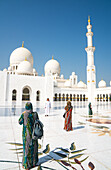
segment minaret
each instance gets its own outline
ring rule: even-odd
[[[93,47],[92,40],[93,32],[91,31],[92,25],[90,23],[90,17],[88,17],[88,23],[87,28],[88,32],[86,33],[87,39],[87,43],[88,45],[86,49],[85,47],[85,49],[87,53],[87,80],[88,96],[88,101],[92,103],[93,105],[95,101],[95,97],[96,81],[96,75],[95,70],[94,59],[94,55],[95,47]]]

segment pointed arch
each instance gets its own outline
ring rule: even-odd
[[[66,101],[70,100],[69,99],[69,94],[66,94]]]
[[[39,89],[36,93],[36,101],[40,101],[40,92]]]
[[[65,101],[65,94],[62,94],[62,101]]]
[[[12,101],[16,101],[17,91],[15,88],[13,91],[12,89]]]
[[[55,93],[54,101],[57,101],[57,93]]]
[[[72,101],[72,94],[70,94],[70,101]]]
[[[61,101],[61,93],[59,93],[59,101]]]
[[[31,88],[29,86],[25,86],[24,88],[23,86],[22,93],[22,101],[30,101]]]

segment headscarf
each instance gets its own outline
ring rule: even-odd
[[[31,102],[27,102],[25,106],[26,111],[27,110],[31,110],[32,112],[33,108],[32,103]]]
[[[89,103],[89,110],[91,107],[91,103]]]
[[[67,110],[67,111],[71,108],[72,108],[71,102],[69,101],[67,101],[67,106],[66,104],[65,110]]]

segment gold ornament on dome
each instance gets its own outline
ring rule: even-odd
[[[24,47],[24,40],[22,43],[22,47]]]
[[[25,57],[25,61],[27,61],[27,57]]]

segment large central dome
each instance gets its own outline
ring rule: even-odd
[[[26,57],[27,61],[29,61],[33,66],[33,57],[30,51],[27,49],[23,47],[20,47],[16,49],[11,53],[10,58],[10,65],[20,64],[21,62],[25,60]]]

